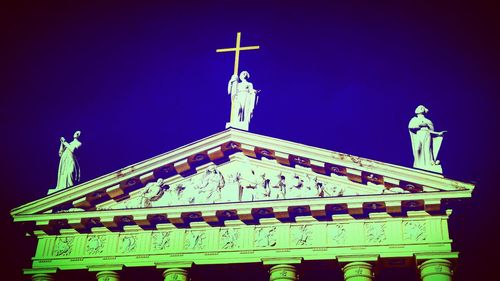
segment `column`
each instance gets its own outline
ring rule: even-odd
[[[98,281],[118,281],[120,280],[119,275],[117,272],[111,271],[101,271],[96,274],[96,276]]]
[[[163,273],[164,281],[187,281],[188,279],[188,274],[187,270],[180,268],[169,268],[171,269],[166,269]]]
[[[423,262],[419,267],[420,273],[422,281],[452,281],[452,275],[451,262],[447,260],[443,259],[433,259]]]
[[[277,265],[273,266],[270,270],[270,281],[294,281],[298,280],[297,271],[296,273],[296,268],[292,265],[280,264],[282,265]]]
[[[51,274],[42,273],[40,274],[36,274],[32,275],[31,279],[34,281],[52,281],[54,280],[54,276]]]
[[[372,281],[373,279],[373,275],[372,266],[370,263],[364,262],[350,262],[343,267],[344,276],[344,280],[347,281]]]

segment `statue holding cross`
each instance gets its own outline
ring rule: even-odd
[[[249,122],[253,115],[253,110],[257,100],[257,95],[260,91],[254,89],[252,84],[246,80],[251,76],[247,71],[242,71],[238,77],[239,56],[240,51],[260,49],[260,46],[252,46],[242,47],[240,46],[241,36],[241,32],[237,33],[236,47],[234,48],[217,49],[216,52],[235,52],[234,72],[228,84],[228,94],[231,95],[231,107],[230,122],[226,123],[226,128],[232,127],[244,130],[249,130]]]

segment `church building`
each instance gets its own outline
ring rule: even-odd
[[[238,58],[228,88],[232,103],[231,116],[225,130],[165,153],[91,180],[71,186],[59,184],[45,197],[13,209],[11,214],[15,222],[23,225],[27,235],[36,237],[37,245],[30,268],[24,269],[24,274],[38,281],[56,280],[64,272],[92,272],[96,281],[120,281],[126,268],[155,269],[159,273],[156,280],[187,281],[194,267],[226,265],[257,266],[267,270],[270,281],[298,281],[304,264],[330,264],[348,281],[374,281],[380,268],[413,268],[423,281],[452,281],[453,268],[460,253],[453,251],[447,223],[454,208],[459,207],[463,199],[470,198],[475,185],[443,177],[438,162],[430,155],[415,168],[409,168],[257,134],[247,131],[259,93],[248,80],[250,74],[243,70],[238,77]],[[430,138],[431,133],[442,136],[431,128],[419,131],[424,125],[417,124],[412,137],[419,146],[415,153],[432,149]],[[61,156],[66,154],[62,171],[74,172],[76,167],[71,164],[72,154],[78,146],[61,140]],[[240,51],[259,47],[240,47],[240,33],[236,47],[220,51],[235,51],[237,59]],[[424,110],[420,108],[417,123],[423,118]],[[72,182],[71,174],[65,174],[65,182]],[[425,170],[426,165],[435,165],[436,169]]]

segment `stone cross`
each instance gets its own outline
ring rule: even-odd
[[[235,52],[235,56],[234,69],[233,75],[238,75],[239,58],[240,52],[241,51],[251,50],[255,50],[260,48],[260,46],[250,46],[242,47],[240,46],[241,38],[241,32],[237,32],[236,45],[236,47],[232,48],[216,49],[217,54],[218,53],[227,52]]]

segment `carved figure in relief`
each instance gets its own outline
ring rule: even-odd
[[[410,193],[410,191],[405,190],[399,187],[393,187],[388,189],[384,188],[383,188],[381,193],[383,194],[388,193]]]
[[[71,254],[73,248],[73,244],[74,238],[70,237],[58,237],[56,241],[54,248],[54,255],[57,256],[67,256]]]
[[[60,143],[60,147],[59,152],[60,160],[58,172],[58,176],[57,185],[55,189],[56,191],[70,187],[74,185],[80,181],[80,168],[77,159],[75,155],[76,150],[80,148],[82,144],[78,139],[82,133],[80,131],[76,131],[73,136],[73,141],[69,142],[71,143],[66,142],[65,138],[61,136]]]
[[[96,254],[100,254],[103,252],[104,248],[104,243],[105,237],[101,236],[91,236],[87,238],[86,250],[87,254],[95,255]]]
[[[265,200],[269,199],[269,182],[266,178],[266,173],[262,172],[257,176],[258,181],[255,190],[255,195],[254,200]]]
[[[241,174],[238,172],[229,175],[224,186],[221,190],[221,198],[220,202],[236,202],[241,201],[241,191],[242,191],[240,182],[240,178]]]
[[[319,182],[317,177],[308,176],[310,175],[306,174],[302,177],[302,197],[319,197],[321,192],[320,188],[318,187],[322,184]]]
[[[330,232],[330,236],[334,244],[344,244],[345,242],[345,233],[346,231],[343,224],[337,224],[329,226]]]
[[[406,221],[408,222],[404,222],[404,239],[406,240],[419,241],[425,241],[427,237],[426,236],[426,228],[424,223],[422,222],[418,222]]]
[[[312,235],[312,230],[311,232],[310,226],[304,225],[296,227],[292,227],[292,241],[297,245],[302,246],[311,245],[312,243],[311,239]]]
[[[195,203],[213,203],[220,200],[220,196],[221,190],[224,186],[225,183],[223,175],[219,172],[213,164],[205,172],[201,178],[197,186],[198,190],[198,193],[195,200]]]
[[[140,196],[142,200],[141,201],[141,207],[150,207],[152,206],[152,202],[159,200],[165,193],[169,188],[169,187],[162,178],[159,178],[156,182],[150,183],[147,184],[143,190],[143,191]]]
[[[242,201],[252,201],[256,200],[256,190],[259,185],[262,181],[260,176],[258,174],[254,169],[249,169],[251,170],[245,171],[241,174],[241,184],[243,189],[242,192]]]
[[[286,190],[286,186],[285,179],[284,175],[280,172],[279,173],[271,175],[268,181],[269,195],[269,199],[275,200],[276,199],[283,199],[285,198]]]
[[[225,229],[221,229],[221,248],[224,249],[232,249],[236,247],[237,245],[237,241],[239,237],[239,232],[237,229],[227,228]]]
[[[185,248],[189,250],[196,250],[203,249],[205,245],[204,246],[205,236],[205,232],[199,231],[188,231],[186,232],[185,243]]]
[[[298,174],[292,174],[294,175],[290,177],[286,177],[286,186],[287,190],[286,194],[286,198],[299,198],[303,197],[304,190],[303,186],[303,181]]]
[[[386,234],[386,224],[384,223],[366,223],[365,226],[365,234],[368,241],[369,242],[376,243],[380,243],[386,240],[387,239]]]
[[[124,208],[147,208],[153,206],[153,202],[157,201],[162,198],[166,192],[170,187],[166,184],[164,180],[160,178],[155,182],[148,183],[146,186],[138,191],[137,195],[132,198],[123,201],[113,209]]]
[[[277,241],[276,236],[276,232],[277,228],[275,227],[261,227],[256,229],[255,238],[255,246],[258,247],[273,247],[275,246]]]
[[[152,234],[152,239],[153,249],[158,250],[163,250],[170,246],[170,232],[157,232]]]
[[[193,203],[195,201],[196,191],[196,190],[192,181],[192,177],[182,184],[178,184],[172,192],[173,192],[171,205],[184,205]]]
[[[437,157],[443,138],[445,131],[438,132],[434,130],[434,124],[424,116],[430,111],[423,105],[419,105],[415,111],[416,116],[410,120],[408,127],[410,134],[414,159],[414,167],[439,173],[442,173],[442,169],[440,165],[440,162]]]
[[[130,253],[135,251],[136,249],[137,244],[136,243],[136,236],[126,235],[121,237],[121,243],[120,252],[123,253]]]

